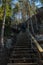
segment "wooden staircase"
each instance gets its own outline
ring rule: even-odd
[[[9,61],[7,65],[38,65],[38,56],[37,51],[33,52],[35,51],[33,50],[31,45],[31,41],[28,36],[27,33],[23,33],[23,35],[21,35],[17,38],[19,38],[17,41],[16,46],[14,46],[14,48],[10,56]]]

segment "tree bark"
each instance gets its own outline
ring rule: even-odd
[[[6,0],[5,0],[4,7],[4,12],[3,17],[3,21],[1,33],[1,45],[4,46],[4,33],[5,25],[6,13]]]
[[[36,27],[38,31],[38,26],[36,14],[35,16],[36,26]]]

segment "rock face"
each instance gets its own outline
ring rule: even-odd
[[[6,48],[10,49],[12,46],[12,41],[13,43],[12,39],[7,39],[6,44]]]

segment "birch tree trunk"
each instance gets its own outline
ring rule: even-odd
[[[3,5],[4,9],[3,20],[2,28],[1,33],[1,45],[4,46],[4,33],[5,25],[6,13],[6,0],[5,0],[4,7]]]

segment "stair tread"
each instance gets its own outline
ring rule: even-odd
[[[39,65],[36,63],[8,63],[8,65]]]
[[[20,57],[20,58],[15,58],[14,57],[9,59],[9,60],[23,60],[24,58],[25,60],[33,60],[33,61],[39,58],[32,58],[32,57],[29,57],[29,58],[28,57]],[[34,60],[33,59],[34,59]]]

